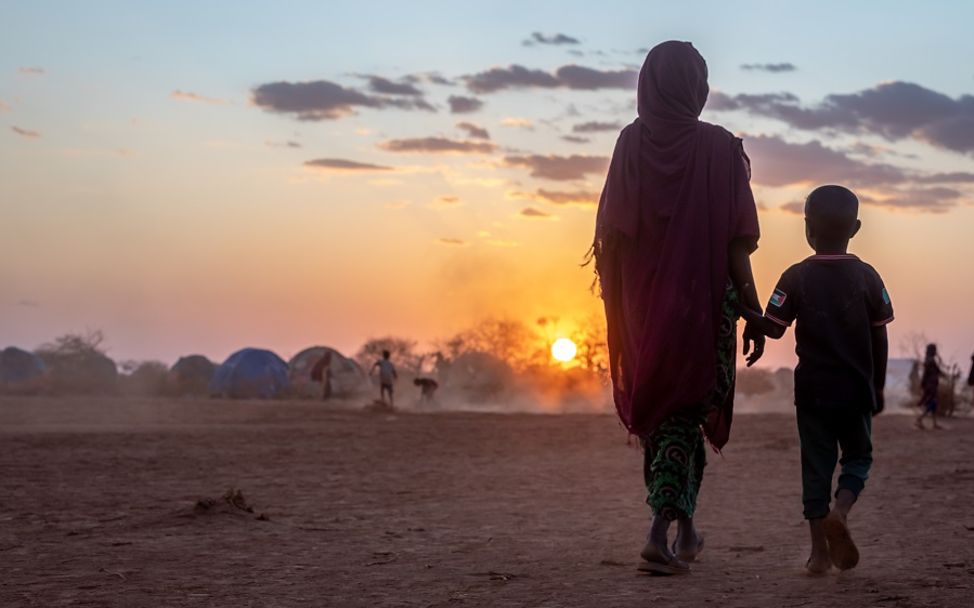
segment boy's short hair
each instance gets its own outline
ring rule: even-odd
[[[806,219],[818,235],[829,240],[836,240],[847,239],[853,234],[858,216],[859,201],[855,194],[847,188],[837,185],[825,185],[817,188],[810,193],[806,199],[804,213]]]
[[[387,359],[390,358],[391,354],[389,350],[383,350],[382,353],[383,358]]]

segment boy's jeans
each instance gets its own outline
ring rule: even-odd
[[[797,422],[801,446],[801,456],[804,515],[807,520],[824,517],[828,514],[831,495],[831,483],[837,460],[842,464],[837,489],[848,489],[858,497],[868,477],[872,461],[871,426],[871,413],[854,407],[834,408],[797,407]],[[841,460],[838,452],[841,446]]]

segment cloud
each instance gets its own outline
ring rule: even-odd
[[[797,70],[797,67],[793,64],[789,62],[783,62],[779,63],[753,63],[743,64],[739,67],[746,71],[761,71],[773,73],[790,72]]]
[[[638,73],[632,69],[616,70],[599,70],[571,64],[559,67],[553,74],[543,70],[529,69],[517,64],[513,64],[507,67],[498,67],[463,77],[468,89],[476,93],[491,93],[506,89],[529,88],[566,88],[579,90],[618,89],[629,89],[634,88]]]
[[[192,101],[217,105],[226,105],[230,103],[229,101],[217,98],[212,98],[201,95],[194,92],[184,91],[176,89],[169,95],[172,99],[188,101]]]
[[[6,112],[11,110],[11,106],[5,103],[1,100],[0,101],[0,112]]]
[[[872,133],[890,140],[910,138],[926,142],[934,146],[962,153],[974,154],[974,95],[964,95],[954,98],[912,83],[898,81],[885,83],[851,94],[830,94],[817,106],[801,106],[795,94],[779,93],[753,95],[745,94],[733,96],[715,92],[707,106],[714,110],[739,110],[780,120],[793,127],[805,130],[830,130],[854,133]]]
[[[458,114],[475,112],[482,108],[483,102],[477,98],[453,95],[448,98],[448,105],[449,103],[451,113]]]
[[[338,172],[363,172],[392,171],[392,167],[336,158],[322,158],[305,161],[304,166],[318,170]]]
[[[289,141],[278,142],[268,141],[264,142],[265,146],[275,148],[286,148],[299,149],[303,147],[301,143],[289,140]]]
[[[460,198],[456,196],[440,196],[429,203],[428,207],[436,209],[453,208],[460,206],[462,202]]]
[[[534,130],[534,125],[530,119],[519,117],[505,117],[499,122],[502,126],[518,128],[526,130]]]
[[[533,154],[535,155],[508,156],[504,160],[504,164],[510,167],[527,168],[533,177],[555,180],[572,180],[581,179],[586,175],[604,173],[607,169],[610,158],[599,156],[577,155],[566,156]]]
[[[554,219],[554,216],[546,212],[536,209],[532,207],[528,207],[521,210],[519,214],[522,217],[532,219]]]
[[[592,208],[597,206],[600,195],[598,192],[582,190],[576,191],[556,191],[540,188],[532,192],[509,192],[508,197],[515,199],[528,200],[563,206],[571,205],[586,208]]]
[[[805,204],[804,201],[791,201],[781,205],[778,209],[784,212],[804,216],[804,208]]]
[[[19,307],[26,308],[40,308],[40,303],[34,300],[27,299],[23,299],[16,302],[15,305]]]
[[[44,68],[37,66],[26,66],[18,68],[18,73],[25,75],[42,75],[46,73],[46,71]]]
[[[15,126],[11,126],[11,130],[17,134],[23,137],[28,138],[40,138],[41,134],[36,131]]]
[[[560,138],[563,140],[571,143],[582,144],[588,143],[591,141],[589,138],[576,136],[572,135],[565,135]]]
[[[551,35],[546,35],[539,32],[532,32],[529,38],[521,42],[525,46],[533,46],[538,44],[545,45],[575,45],[580,44],[580,40],[562,33],[558,33]]]
[[[460,154],[483,153],[491,153],[496,150],[496,146],[488,142],[463,140],[454,140],[442,137],[435,136],[433,137],[395,139],[386,141],[379,144],[380,148],[393,152],[438,153],[455,153]]]
[[[490,140],[489,132],[486,129],[469,122],[458,122],[455,127],[466,132],[469,138]]]
[[[943,187],[935,187],[933,188],[919,188],[904,190],[896,190],[886,193],[880,198],[865,196],[860,197],[862,203],[896,210],[901,209],[933,213],[945,213],[957,205],[962,195],[959,191]]]
[[[457,238],[441,238],[436,241],[440,244],[451,246],[464,246],[467,244],[464,240]]]
[[[574,125],[571,130],[575,133],[590,133],[597,132],[616,131],[620,130],[622,125],[615,122],[608,122],[590,121]]]
[[[374,92],[386,95],[403,96],[422,96],[423,92],[414,85],[411,78],[407,77],[398,82],[380,76],[372,75],[361,75],[360,77],[366,79],[370,90]]]
[[[433,107],[423,99],[413,96],[387,97],[370,95],[329,81],[319,80],[306,82],[276,82],[260,85],[253,90],[252,102],[266,111],[284,114],[293,114],[300,120],[312,121],[331,120],[354,114],[356,108],[382,109],[391,107],[401,109],[435,111]]]
[[[805,185],[827,183],[846,183],[852,186],[886,186],[906,181],[908,177],[904,170],[887,164],[872,164],[856,160],[838,151],[826,147],[816,140],[805,143],[791,143],[775,136],[751,136],[744,139],[744,146],[752,162],[752,181],[758,184],[769,186]]]
[[[922,183],[974,183],[974,173],[966,172],[943,172],[926,175],[916,178],[915,181]]]

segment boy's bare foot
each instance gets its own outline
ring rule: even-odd
[[[809,574],[812,575],[818,576],[826,574],[832,568],[832,564],[827,550],[822,551],[813,551],[806,563],[806,568]]]
[[[822,524],[828,544],[828,553],[831,563],[841,570],[847,570],[855,567],[859,560],[859,552],[849,532],[845,516],[833,509],[824,519]]]
[[[641,552],[641,556],[643,560],[637,568],[641,571],[659,575],[678,575],[689,574],[691,570],[689,565],[671,553],[665,544],[661,546],[649,539]]]
[[[918,429],[925,430],[925,428],[923,424],[921,419],[916,419],[914,424]]]

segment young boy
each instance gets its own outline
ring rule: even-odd
[[[812,546],[806,566],[811,574],[823,574],[833,565],[843,570],[853,568],[860,558],[847,526],[847,517],[865,483],[872,463],[871,416],[883,410],[888,347],[886,325],[893,320],[893,312],[887,291],[875,269],[847,252],[848,242],[860,229],[857,197],[845,187],[830,185],[817,188],[805,200],[806,239],[816,254],[787,269],[776,286],[764,316],[752,310],[742,310],[751,331],[777,339],[796,320],[796,352],[800,360],[795,370],[795,401],[801,453],[804,516],[809,522]],[[834,508],[829,510],[832,479],[840,447],[842,455]],[[761,356],[757,351],[748,358],[749,367]]]
[[[385,402],[386,393],[388,395],[388,405],[393,408],[393,386],[398,377],[395,367],[391,361],[391,354],[389,350],[383,350],[382,354],[382,358],[375,363],[370,371],[370,375],[378,368],[380,385],[380,400]]]

